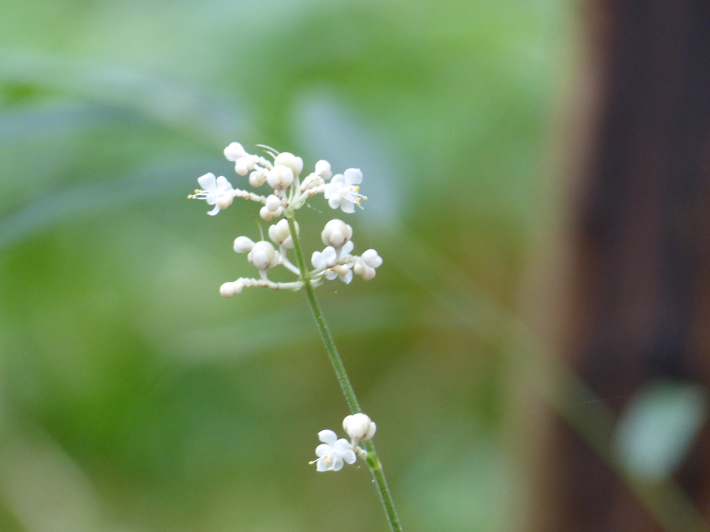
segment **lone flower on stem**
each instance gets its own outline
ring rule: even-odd
[[[339,471],[343,466],[343,462],[353,464],[356,460],[356,455],[366,460],[367,452],[359,447],[359,443],[371,439],[374,435],[377,427],[366,414],[359,413],[345,417],[343,427],[352,440],[338,439],[336,433],[330,430],[324,430],[318,433],[318,437],[323,443],[316,448],[316,454],[319,458],[309,464],[316,463],[318,472],[329,471]]]

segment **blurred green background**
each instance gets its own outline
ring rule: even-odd
[[[406,531],[508,531],[521,522],[522,474],[509,429],[516,409],[510,384],[512,368],[484,323],[468,328],[451,317],[455,307],[472,322],[481,308],[515,308],[528,248],[543,222],[553,120],[569,76],[576,21],[572,3],[559,0],[326,2],[315,0],[129,2],[47,0],[4,3],[0,26],[0,244],[0,530],[11,532],[161,532],[387,530],[386,522],[366,468],[348,468],[337,474],[317,474],[312,465],[318,430],[339,428],[347,410],[302,295],[251,289],[228,301],[219,297],[219,284],[256,273],[231,247],[236,235],[258,236],[255,205],[240,201],[213,219],[204,203],[185,199],[205,172],[226,175],[235,186],[248,187],[222,156],[223,147],[236,140],[252,151],[259,142],[303,156],[307,169],[324,157],[338,170],[362,168],[367,209],[344,219],[354,227],[356,252],[374,246],[385,260],[373,282],[328,283],[317,290],[364,409],[378,424],[377,442]],[[320,248],[319,231],[332,214],[322,198],[315,198],[299,218],[307,253]]]

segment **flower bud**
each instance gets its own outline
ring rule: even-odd
[[[362,254],[362,259],[366,265],[372,268],[378,268],[383,262],[382,258],[378,255],[377,251],[373,249],[369,249]]]
[[[267,197],[266,202],[266,206],[270,212],[276,212],[280,208],[282,204],[281,198],[273,194]]]
[[[250,168],[248,157],[242,157],[236,161],[235,168],[236,173],[242,176],[246,175]]]
[[[274,215],[275,214],[268,210],[269,209],[265,206],[264,206],[260,209],[259,213],[262,218],[266,221],[270,221],[274,216]]]
[[[234,242],[234,248],[235,252],[240,253],[251,251],[255,244],[252,240],[245,236],[241,236],[236,238]]]
[[[340,248],[352,238],[352,230],[351,226],[338,219],[333,219],[327,223],[322,233],[322,240],[325,245],[329,245],[335,248]]]
[[[232,204],[233,200],[233,195],[231,194],[221,194],[218,198],[216,202],[216,203],[218,207],[219,205],[220,209],[226,209],[228,206]]]
[[[281,165],[278,165],[268,172],[267,180],[268,184],[273,188],[277,190],[284,190],[292,184],[294,180],[294,171],[289,167]]]
[[[235,162],[239,159],[248,155],[241,144],[236,142],[234,142],[227,146],[224,150],[224,154],[227,160],[230,161]]]
[[[361,260],[360,260],[354,265],[353,269],[354,273],[361,276],[365,280],[369,280],[373,279],[376,275],[376,270],[366,264]]]
[[[243,282],[240,280],[233,282],[228,282],[221,285],[220,289],[220,293],[223,297],[227,298],[231,298],[233,295],[241,293],[243,286]]]
[[[287,219],[282,219],[276,224],[271,226],[268,231],[270,239],[279,245],[283,245],[288,248],[292,248],[293,246],[289,225]],[[298,234],[299,232],[299,227],[296,221],[296,228]]]
[[[321,160],[316,163],[315,170],[315,174],[316,174],[325,180],[329,180],[332,176],[331,166],[329,162],[324,160]]]
[[[283,152],[278,155],[274,161],[274,165],[281,165],[290,168],[296,176],[300,174],[303,168],[303,160],[299,157],[297,157],[292,154],[288,152]]]
[[[256,243],[255,243],[252,249],[249,253],[248,258],[249,262],[260,270],[263,271],[276,266],[279,262],[280,257],[272,244],[266,241],[261,241]]]
[[[250,174],[249,179],[250,184],[255,187],[259,187],[263,185],[266,180],[266,176],[263,171],[259,170],[255,170]]]
[[[343,427],[352,440],[359,441],[369,440],[373,437],[376,431],[376,425],[367,415],[360,413],[356,414],[350,415],[345,418],[343,422]]]

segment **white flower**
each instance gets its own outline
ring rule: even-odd
[[[353,445],[357,445],[357,442],[371,439],[374,435],[376,431],[376,424],[366,415],[362,413],[357,413],[359,414],[350,415],[345,418],[343,422],[343,427],[344,429],[353,441]]]
[[[340,248],[352,238],[352,227],[342,221],[337,219],[333,219],[326,224],[321,234],[323,243],[326,245],[332,246],[336,248]]]
[[[279,264],[280,256],[271,243],[266,241],[260,241],[255,243],[248,255],[249,262],[260,270],[264,271]]]
[[[349,442],[345,439],[337,439],[336,433],[330,430],[323,430],[317,434],[322,444],[317,447],[315,452],[318,457],[316,461],[310,463],[317,463],[317,471],[321,472],[326,471],[338,471],[343,468],[344,462],[351,464],[356,461],[356,455]]]
[[[338,264],[338,254],[336,249],[332,246],[328,246],[321,252],[314,252],[311,259],[312,264],[316,270],[329,270],[326,274],[326,279],[332,280],[338,277],[344,282],[348,284],[352,281],[353,273],[351,269],[352,263]],[[343,246],[339,256],[341,260],[349,256],[354,247],[352,240]]]
[[[370,280],[375,277],[377,268],[382,264],[383,260],[374,249],[369,249],[363,253],[361,257],[359,257],[353,269],[356,275],[361,275],[364,280]]]
[[[331,166],[329,162],[325,160],[321,160],[316,163],[315,170],[315,174],[325,180],[329,180],[332,176]]]
[[[349,213],[353,213],[355,203],[359,206],[362,199],[368,199],[359,192],[359,186],[363,177],[362,172],[358,169],[349,169],[344,172],[345,175],[337,174],[327,186],[324,194],[329,203],[329,206],[334,209],[341,207],[343,212]]]
[[[215,209],[207,213],[213,216],[217,214],[221,208],[225,208],[232,202],[234,189],[229,181],[223,176],[216,178],[213,173],[208,173],[198,178],[198,183],[202,188],[189,197],[195,199],[205,200],[208,205],[215,205]]]
[[[272,169],[270,170],[267,176],[267,183],[273,188],[277,190],[284,190],[292,184],[294,180],[294,172],[289,166],[277,165]]]

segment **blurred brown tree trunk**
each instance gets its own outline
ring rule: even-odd
[[[569,332],[561,350],[583,380],[619,414],[639,387],[654,380],[671,379],[710,385],[710,0],[588,0],[588,25],[596,59],[593,67],[598,84],[592,131],[584,148],[584,164],[571,230],[574,243],[569,304],[561,319]],[[662,529],[618,477],[562,420],[554,420],[547,439],[544,487],[533,529],[539,532],[655,531]],[[710,429],[705,425],[674,479],[706,518],[710,518]]]

